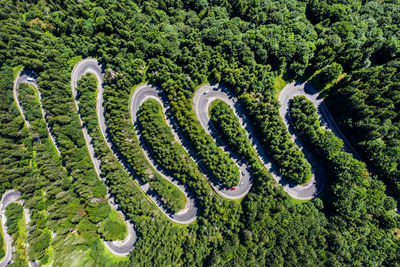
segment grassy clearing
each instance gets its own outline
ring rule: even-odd
[[[4,258],[6,252],[6,248],[5,243],[3,230],[1,221],[1,217],[0,220],[0,237],[2,242],[0,243],[2,244],[1,248],[0,248],[3,253],[2,254],[4,253],[0,259],[0,260]]]
[[[31,161],[33,169],[37,169],[37,164],[35,160],[34,159],[36,155],[36,151],[34,148],[32,151],[32,157]]]
[[[81,60],[82,60],[82,56],[77,56],[70,58],[68,61],[69,68],[72,70],[75,65]]]
[[[124,240],[127,236],[128,232],[126,223],[125,223],[123,218],[122,215],[113,209],[112,208],[107,218],[101,222],[98,226],[99,231],[103,237],[107,240]]]
[[[303,183],[300,185],[305,185],[310,181],[312,174],[310,173],[306,179],[304,183]]]
[[[322,90],[319,90],[321,94],[323,94],[325,98],[326,93],[327,95],[328,93],[330,88],[333,86],[347,75],[347,73],[342,73],[336,80],[331,83],[328,84],[324,87],[326,88],[319,88]]]
[[[313,199],[306,200],[302,200],[294,198],[289,195],[287,196],[289,196],[288,199],[289,199],[291,203],[296,204],[302,204],[310,201],[311,200]]]
[[[222,100],[216,99],[218,100],[214,100],[211,104],[208,109],[208,114],[211,119],[211,110],[219,103],[223,102]]]
[[[232,201],[238,204],[239,205],[241,205],[242,200],[246,197],[243,197],[239,199],[233,199]]]
[[[61,240],[55,244],[55,249],[54,251],[58,256],[52,259],[56,259],[52,266],[61,266],[69,267],[74,266],[78,267],[95,266],[116,266],[120,263],[125,262],[129,263],[129,257],[127,256],[120,257],[113,254],[105,247],[103,241],[99,239],[93,243],[89,246],[84,245],[85,241],[82,237],[76,234],[74,234],[65,240]]]
[[[128,231],[127,226],[121,214],[116,211],[117,210],[111,209],[109,216],[110,219],[116,222],[118,222],[124,225],[125,226],[122,234],[120,235],[122,236],[121,240],[124,240],[128,235]]]
[[[283,79],[283,75],[280,75],[276,77],[273,82],[275,90],[275,94],[276,98],[278,98],[281,91],[285,86],[288,82]]]
[[[19,72],[23,70],[24,66],[23,65],[19,65],[15,67],[13,67],[13,80],[15,80]]]
[[[326,84],[324,84],[319,80],[316,78],[319,76],[317,76],[321,71],[322,70],[317,70],[314,74],[307,79],[307,83],[308,83],[320,93],[325,97],[329,90],[329,88],[330,88],[346,76],[347,76],[347,73],[343,73],[335,80],[330,83]]]

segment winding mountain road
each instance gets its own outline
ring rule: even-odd
[[[12,245],[12,238],[7,232],[6,219],[5,212],[6,208],[10,203],[17,202],[23,206],[24,202],[18,199],[21,197],[21,193],[14,190],[8,190],[3,194],[0,202],[1,222],[3,231],[3,235],[5,244],[5,256],[0,261],[0,266],[4,266],[8,265],[8,263],[12,261],[12,253],[15,249]],[[29,225],[30,221],[30,214],[28,209],[24,208],[25,225]],[[35,262],[29,262],[29,266],[35,266]]]
[[[89,58],[80,61],[74,68],[71,81],[71,87],[77,87],[77,82],[82,75],[86,73],[91,73],[95,75],[99,82],[98,82],[96,106],[98,121],[102,135],[111,151],[125,169],[137,183],[140,187],[147,195],[168,218],[175,222],[182,224],[187,224],[192,222],[197,218],[198,210],[194,198],[185,185],[181,184],[175,179],[165,174],[148,153],[148,152],[144,147],[143,150],[145,155],[153,167],[153,168],[157,170],[161,176],[168,180],[184,193],[187,198],[187,203],[184,209],[172,215],[164,206],[159,196],[153,194],[148,183],[145,183],[135,175],[133,169],[122,155],[120,155],[113,142],[107,127],[105,115],[104,99],[103,98],[104,93],[103,80],[104,74],[102,67],[96,59]],[[136,101],[134,96],[130,100]],[[74,98],[76,98],[76,94],[75,92]],[[137,138],[141,138],[139,134]]]
[[[181,132],[171,113],[164,93],[157,87],[147,84],[137,87],[132,95],[129,103],[132,123],[146,157],[155,170],[159,172],[161,176],[172,183],[187,196],[187,206],[181,211],[172,215],[166,210],[159,197],[152,194],[149,184],[145,183],[135,175],[133,169],[121,155],[113,143],[106,124],[104,101],[103,97],[104,91],[103,82],[104,72],[102,67],[96,59],[89,58],[80,61],[74,68],[71,75],[71,88],[75,104],[88,150],[99,179],[106,179],[101,176],[101,162],[96,156],[91,138],[79,112],[79,101],[76,90],[79,79],[86,73],[92,73],[97,79],[97,90],[96,111],[101,132],[108,146],[114,155],[141,188],[166,216],[175,222],[185,224],[193,222],[197,217],[199,212],[194,195],[188,189],[184,184],[168,174],[153,158],[146,144],[143,140],[137,120],[137,114],[144,101],[148,99],[154,99],[162,105],[167,124],[169,125],[176,140],[185,150],[201,169],[216,192],[225,198],[236,199],[244,197],[249,191],[252,185],[252,179],[249,166],[230,150],[218,136],[217,132],[210,120],[208,111],[212,102],[218,99],[223,101],[231,107],[238,118],[260,159],[275,179],[289,195],[297,199],[306,200],[311,199],[319,193],[325,184],[325,173],[318,161],[311,155],[296,136],[290,120],[289,105],[294,96],[303,95],[313,102],[316,107],[322,126],[331,130],[344,141],[346,151],[352,153],[355,157],[360,158],[338,128],[318,93],[306,83],[289,83],[281,92],[278,99],[281,104],[279,111],[291,135],[292,139],[301,149],[312,166],[312,176],[309,182],[303,185],[296,185],[292,184],[279,174],[277,168],[265,153],[250,124],[248,124],[243,109],[234,95],[228,90],[220,85],[204,85],[196,91],[193,100],[194,110],[204,130],[213,137],[217,143],[232,159],[238,166],[240,170],[240,181],[233,191],[223,187],[206,169],[190,148],[189,143]],[[23,110],[19,103],[17,89],[20,83],[29,83],[35,87],[39,96],[43,116],[49,135],[57,150],[60,155],[56,140],[46,119],[46,113],[42,106],[42,98],[35,79],[36,75],[28,71],[21,71],[15,80],[13,93],[18,108],[27,126],[30,127],[29,121],[25,118]],[[104,242],[106,247],[114,254],[120,256],[127,256],[134,247],[137,237],[133,225],[125,216],[124,218],[128,226],[128,235],[126,239],[121,241]],[[20,193],[13,191],[3,197],[0,208],[3,216],[5,203],[9,203],[20,197]],[[7,251],[6,257],[0,263],[7,260],[12,251],[10,237],[5,236]],[[108,195],[109,203],[113,208],[118,209],[113,198]],[[28,82],[29,77],[33,78],[33,82]]]
[[[140,106],[148,99],[153,99],[160,103],[162,107],[165,115],[167,108],[165,104],[166,102],[162,100],[161,92],[158,88],[148,84],[144,84],[144,85],[137,87],[131,97],[130,101],[130,105],[131,121],[134,126],[136,134],[140,142],[143,151],[147,159],[150,163],[154,169],[156,169],[161,176],[172,183],[180,190],[184,193],[187,198],[187,203],[184,209],[179,212],[174,214],[170,214],[171,219],[178,222],[184,222],[188,223],[194,221],[197,217],[198,212],[198,208],[196,204],[195,198],[193,194],[187,187],[174,177],[170,176],[169,174],[164,171],[163,167],[156,162],[151,155],[150,150],[141,135],[141,130],[137,121],[137,115],[139,111]],[[170,122],[167,117],[166,121],[172,129]]]
[[[46,124],[47,129],[52,142],[57,151],[59,156],[61,155],[56,139],[46,119],[47,114],[42,105],[42,97],[40,92],[38,89],[38,85],[36,81],[36,75],[34,72],[23,70],[17,76],[14,82],[13,90],[14,100],[17,106],[17,107],[23,118],[27,127],[30,127],[30,123],[26,118],[22,107],[19,102],[18,95],[18,90],[19,84],[24,83],[28,84],[33,85],[38,95],[41,108],[42,117]],[[114,204],[113,206],[123,217],[128,228],[128,235],[125,240],[121,241],[103,241],[105,245],[114,255],[121,256],[127,256],[134,247],[137,237],[136,233],[133,229],[133,224],[128,220],[125,217],[122,213],[118,211],[118,207]],[[97,173],[99,176],[99,161],[94,155],[94,151],[92,145],[90,136],[88,135],[86,127],[82,127],[86,143]],[[81,118],[79,114],[79,118],[82,126]],[[71,80],[71,89],[73,84]],[[73,90],[75,91],[76,84]]]
[[[235,190],[231,190],[227,188],[222,187],[216,191],[223,197],[231,199],[238,199],[244,197],[250,189],[252,185],[252,180],[249,166],[230,150],[226,144],[218,137],[218,133],[215,127],[213,126],[208,114],[211,103],[218,99],[223,101],[233,108],[235,110],[235,102],[237,103],[233,95],[229,93],[229,91],[221,86],[213,86],[208,84],[200,87],[196,92],[193,98],[193,104],[196,115],[202,126],[207,133],[213,137],[219,147],[225,152],[229,154],[231,159],[234,161],[240,170],[240,179],[239,184],[235,186]],[[214,188],[218,188],[218,181],[210,177],[209,180],[211,184]],[[235,112],[235,113],[239,118],[242,128],[245,123],[245,119],[241,117]]]
[[[245,179],[241,180],[242,185],[238,186],[235,191],[230,191],[229,189],[223,188],[201,163],[200,159],[193,153],[189,142],[181,131],[177,123],[174,119],[169,107],[167,97],[160,88],[149,84],[145,84],[135,89],[132,97],[131,106],[131,112],[132,122],[136,125],[136,113],[138,112],[141,105],[146,99],[153,99],[159,102],[163,108],[166,121],[172,132],[176,140],[196,164],[198,165],[202,172],[208,180],[215,191],[223,197],[231,199],[238,199],[244,197],[247,193],[250,187],[245,187]],[[250,178],[249,172],[247,171],[246,167],[242,162],[240,171],[246,174],[244,177]]]
[[[284,120],[285,124],[288,128],[294,142],[299,144],[301,148],[305,147],[302,145],[300,140],[296,137],[293,126],[290,119],[290,104],[293,97],[298,96],[304,96],[312,102],[316,108],[322,128],[323,127],[326,129],[330,130],[338,137],[343,140],[344,144],[344,148],[345,152],[351,153],[357,160],[362,160],[361,156],[360,156],[350,144],[337,125],[334,120],[326,106],[323,99],[316,90],[306,83],[297,82],[293,82],[285,86],[281,92],[280,91],[279,100],[281,106],[279,110],[281,116]],[[308,151],[306,153],[310,154]]]
[[[312,176],[309,182],[303,185],[296,185],[291,183],[279,174],[277,167],[275,165],[266,154],[260,142],[255,136],[254,131],[251,126],[246,121],[243,109],[234,95],[227,89],[220,85],[211,85],[207,84],[197,90],[193,99],[193,103],[197,117],[203,127],[217,142],[224,150],[229,152],[229,150],[219,138],[214,126],[210,120],[208,112],[210,106],[212,102],[218,99],[223,101],[229,105],[239,119],[240,124],[246,131],[246,133],[252,144],[252,145],[264,166],[269,170],[276,182],[280,184],[287,193],[294,198],[301,200],[306,200],[311,199],[317,195],[321,190],[325,182],[325,177],[323,169],[312,165]],[[245,175],[241,177],[241,183],[248,190],[241,193],[246,194],[252,185],[250,175],[249,173],[244,171]],[[242,165],[238,165],[242,170],[247,168]],[[233,158],[236,163],[238,163],[238,158]]]
[[[209,117],[208,110],[212,102],[218,99],[223,101],[229,105],[233,110],[243,128],[247,130],[246,133],[264,166],[268,169],[278,184],[280,184],[287,193],[294,198],[301,200],[308,200],[313,198],[320,193],[325,184],[326,180],[324,169],[316,158],[309,152],[296,135],[290,117],[290,103],[294,96],[305,96],[315,105],[322,127],[332,131],[344,141],[344,151],[354,154],[354,157],[361,160],[360,156],[349,143],[334,121],[321,97],[316,90],[306,83],[294,82],[284,87],[279,96],[279,101],[281,105],[279,112],[283,120],[291,135],[292,141],[301,149],[312,168],[312,175],[310,179],[306,184],[298,185],[291,183],[281,176],[277,168],[267,155],[264,150],[259,140],[255,137],[254,132],[250,124],[247,124],[243,109],[234,95],[228,90],[220,85],[205,85],[196,91],[193,101],[196,114],[203,128],[216,140],[218,145],[227,152],[233,155],[225,145],[222,140],[219,140],[218,134]],[[240,163],[235,155],[233,158],[245,175],[241,177],[241,182],[247,190],[247,191],[239,187],[243,194],[246,194],[251,185],[251,180],[250,175]]]
[[[73,68],[71,76],[71,88],[75,106],[78,112],[79,119],[84,137],[85,141],[87,147],[96,172],[99,178],[105,182],[106,178],[101,175],[101,161],[96,157],[94,148],[91,137],[88,132],[86,125],[83,121],[81,115],[79,105],[79,101],[77,95],[77,90],[78,82],[81,78],[81,77],[87,73],[92,73],[97,79],[97,86],[102,88],[102,80],[101,73],[95,72],[97,71],[90,66],[92,65],[87,65],[86,62],[93,62],[93,59],[89,59],[85,60],[82,60]],[[104,241],[105,246],[115,255],[120,256],[127,256],[132,251],[137,240],[137,234],[135,230],[133,224],[122,212],[118,211],[118,207],[115,203],[115,199],[111,197],[109,191],[107,195],[109,203],[123,218],[127,226],[128,231],[128,235],[124,240],[120,241]]]
[[[12,238],[7,232],[5,210],[8,205],[9,204],[13,202],[21,202],[17,199],[19,199],[21,195],[19,192],[13,190],[9,190],[3,194],[0,204],[1,220],[5,245],[5,249],[6,249],[4,258],[0,261],[0,266],[6,266],[12,259],[12,252],[14,251],[14,247],[12,245]]]

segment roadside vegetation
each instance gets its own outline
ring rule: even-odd
[[[0,223],[0,232],[1,230],[0,235],[0,260],[4,258],[6,252],[5,249],[6,251],[6,246],[4,238],[3,229],[2,225]]]
[[[384,229],[390,229],[399,227],[399,222],[398,217],[393,212],[396,207],[396,201],[391,197],[385,195],[384,191],[385,187],[382,181],[376,179],[369,174],[364,163],[354,159],[352,155],[343,151],[343,141],[336,137],[334,133],[321,127],[316,110],[312,102],[302,96],[294,97],[291,109],[291,116],[296,130],[300,136],[310,148],[314,154],[318,155],[323,162],[327,170],[331,172],[333,176],[331,181],[332,199],[331,207],[341,218],[359,228],[366,228],[376,234],[383,233]],[[340,234],[349,242],[357,235],[346,229],[346,225],[340,224],[331,229],[333,233]],[[396,235],[387,234],[382,236],[383,241],[388,244],[396,241]],[[341,200],[346,198],[346,202]]]
[[[104,140],[97,122],[95,109],[95,105],[89,105],[96,96],[96,90],[97,86],[95,78],[91,75],[86,75],[79,81],[78,92],[79,90],[80,107],[84,115],[83,120],[87,122],[88,130],[91,136],[95,151],[101,162],[101,172],[102,176],[106,177],[106,182],[118,205],[125,215],[133,221],[135,229],[140,237],[135,245],[131,262],[132,264],[136,264],[146,262],[166,262],[171,261],[169,257],[170,253],[175,253],[181,256],[182,250],[178,249],[184,241],[183,237],[186,230],[180,226],[174,225],[168,220],[150,200],[132,179],[112,153]],[[81,254],[82,258],[76,261],[77,264],[83,262],[94,264],[102,263],[109,253],[104,253],[105,248],[96,242],[95,250],[87,252],[94,253],[95,257],[88,257],[84,260],[85,255]],[[118,230],[118,226],[113,225],[108,231],[101,231],[105,237],[116,234]],[[60,261],[69,259],[72,254],[66,254],[66,259],[63,255]],[[150,247],[164,251],[164,254],[157,253],[157,250],[149,250]],[[123,264],[127,261],[119,261],[113,260],[113,264]],[[73,240],[67,243],[72,245],[78,237],[72,236]],[[73,254],[73,249],[69,248],[68,252]],[[103,224],[110,222],[107,217]],[[177,236],[176,232],[184,234]],[[170,246],[171,242],[175,246]]]
[[[241,126],[237,117],[233,112],[229,105],[224,102],[220,100],[216,100],[211,104],[209,112],[211,121],[220,134],[223,141],[227,143],[230,148],[238,155],[248,161],[249,160],[257,158],[256,152],[254,150],[247,136],[245,130]]]
[[[92,209],[91,199],[104,198],[106,189],[96,176],[91,163],[71,96],[70,83],[71,67],[78,58],[96,57],[105,68],[105,102],[108,127],[118,149],[141,176],[147,175],[140,148],[135,139],[128,108],[129,96],[134,86],[146,80],[161,87],[167,95],[172,112],[183,133],[208,169],[222,181],[224,177],[233,183],[240,176],[233,163],[216,145],[201,127],[195,115],[191,100],[195,90],[206,81],[222,83],[238,97],[251,123],[282,174],[301,184],[309,175],[309,167],[302,154],[291,141],[278,112],[277,91],[282,83],[275,83],[278,76],[286,81],[318,79],[321,87],[328,81],[327,98],[332,101],[329,108],[349,139],[363,156],[379,179],[383,179],[387,186],[398,187],[398,104],[396,95],[398,74],[400,5],[394,0],[348,1],[254,1],[248,0],[210,1],[42,1],[0,0],[0,193],[12,188],[22,192],[26,206],[32,198],[32,216],[47,211],[48,228],[57,233],[51,244],[54,249],[54,266],[77,265],[149,266],[158,265],[218,266],[281,265],[311,266],[322,265],[394,266],[400,262],[399,216],[393,211],[394,203],[385,193],[386,188],[381,181],[369,175],[364,165],[345,153],[338,151],[338,143],[327,134],[320,135],[334,144],[330,149],[313,149],[325,153],[333,153],[331,158],[321,157],[329,176],[325,196],[300,204],[294,204],[266,171],[258,178],[253,170],[254,185],[248,195],[239,203],[222,199],[210,189],[194,190],[195,196],[202,197],[200,215],[195,223],[185,226],[173,224],[153,205],[115,159],[102,139],[93,135],[96,151],[102,161],[107,163],[102,169],[111,192],[124,212],[134,222],[139,238],[127,262],[113,262],[106,252],[91,219],[102,206],[103,200],[98,202],[99,209]],[[13,68],[20,65],[36,72],[48,119],[60,145],[62,156],[57,162],[45,142],[42,150],[24,125],[12,98]],[[347,75],[334,85],[339,72]],[[313,129],[304,134],[317,135],[321,130]],[[33,220],[30,227],[45,231]],[[323,143],[309,143],[310,148],[319,147]]]
[[[361,154],[368,164],[373,167],[375,172],[384,179],[390,189],[396,194],[400,194],[400,154],[397,152],[400,151],[400,100],[399,98],[400,90],[399,86],[400,78],[398,74],[400,69],[400,61],[398,59],[388,62],[381,66],[377,66],[362,70],[356,71],[343,79],[335,86],[331,87],[328,91],[328,102],[329,108],[335,111],[335,119],[341,127],[349,140]],[[380,60],[387,61],[391,58],[387,55]]]
[[[142,151],[134,132],[130,139],[134,145],[139,147],[134,148],[140,151],[134,150],[134,153],[129,153],[130,156],[134,154],[138,157],[128,158],[126,159],[143,181],[150,183],[151,189],[155,191],[161,198],[166,207],[173,212],[177,212],[185,207],[186,203],[186,198],[184,194],[172,184],[167,181],[152,168]],[[91,74],[87,74],[79,81],[77,91],[78,91],[79,103],[83,119],[87,125],[89,133],[92,137],[96,137],[101,133],[98,124],[96,109],[96,97],[97,79]],[[129,154],[122,153],[124,156]],[[140,166],[138,164],[140,159]],[[127,153],[130,150],[126,150]]]
[[[157,161],[170,173],[179,180],[198,192],[201,192],[201,195],[197,197],[199,201],[205,200],[206,195],[211,189],[208,183],[203,176],[194,162],[176,140],[165,120],[164,113],[161,105],[156,100],[148,99],[141,105],[138,117],[143,136],[151,149],[151,151]]]
[[[239,182],[240,174],[238,168],[225,152],[224,152],[217,146],[212,137],[207,134],[197,119],[192,106],[192,98],[195,88],[194,84],[187,79],[182,79],[183,77],[179,74],[183,71],[171,62],[162,58],[159,60],[154,60],[149,67],[149,72],[154,74],[150,75],[150,80],[158,84],[162,84],[170,101],[172,110],[179,126],[190,143],[191,147],[208,170],[222,183],[228,187],[235,185]],[[186,91],[189,87],[191,91]],[[156,69],[161,70],[156,72]]]
[[[25,226],[24,211],[20,203],[13,202],[6,206],[5,212],[6,220],[7,232],[12,238],[12,242],[15,249],[15,253],[14,251],[12,261],[14,266],[22,266],[27,265],[26,237]]]
[[[296,184],[302,184],[308,181],[311,176],[311,167],[304,157],[304,155],[296,145],[291,140],[289,133],[280,116],[278,109],[278,101],[272,96],[268,94],[254,96],[246,93],[240,96],[240,100],[247,113],[248,113],[251,121],[258,131],[258,135],[265,149],[266,154],[270,155],[279,169],[280,174],[290,181]]]
[[[30,261],[37,259],[43,264],[49,264],[53,253],[54,249],[51,245],[53,231],[55,235],[64,235],[77,228],[78,230],[82,229],[81,223],[78,218],[82,218],[85,223],[85,216],[80,216],[75,213],[82,213],[79,199],[73,191],[72,178],[68,177],[65,168],[62,167],[57,155],[53,155],[55,152],[47,131],[41,112],[38,96],[36,90],[30,85],[22,84],[18,89],[20,103],[24,111],[25,116],[29,120],[31,127],[29,131],[33,139],[29,141],[28,146],[32,154],[32,162],[31,160],[32,171],[28,179],[24,180],[21,190],[25,199],[26,197],[25,205],[32,212],[31,221],[31,229],[28,238],[29,243],[28,252]],[[101,234],[110,230],[103,226],[102,228],[95,227],[91,236],[86,235],[87,231],[80,231],[87,241],[98,236],[97,232]],[[108,209],[104,205],[99,209],[93,211],[94,206],[86,207],[89,209],[96,213],[96,217],[92,215],[90,219],[95,222],[99,222],[99,218],[106,217],[103,211]],[[113,228],[114,224],[105,224]],[[126,234],[126,230],[120,234]],[[52,243],[57,246],[56,242]],[[110,219],[108,218],[102,222]]]

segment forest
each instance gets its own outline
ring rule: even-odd
[[[400,215],[395,211],[400,189],[399,111],[400,4],[399,0],[284,0],[280,1],[266,0],[187,0],[169,1],[120,0],[46,1],[0,0],[0,194],[12,189],[21,192],[24,205],[10,204],[6,211],[7,225],[16,247],[12,264],[18,267],[36,259],[43,265],[53,262],[54,266],[147,266],[151,265],[214,266],[252,266],[256,265],[285,266],[397,266],[400,261]],[[279,113],[279,92],[291,81],[304,81],[318,90],[344,135],[361,156],[361,161],[343,150],[343,141],[320,122],[314,105],[305,97],[295,97],[290,106],[290,114],[296,134],[322,165],[327,178],[323,191],[308,201],[290,197],[260,162],[235,114],[225,103],[216,101],[210,110],[210,117],[223,141],[249,164],[253,184],[248,194],[240,200],[229,200],[215,192],[204,174],[204,170],[228,187],[238,183],[240,173],[236,165],[199,123],[193,107],[193,96],[201,85],[220,83],[235,95],[264,150],[277,167],[280,174],[295,184],[303,184],[310,179],[312,169],[304,154],[293,141]],[[88,152],[71,91],[71,71],[80,60],[88,57],[98,59],[104,70],[104,102],[106,122],[114,147],[110,150],[99,128],[96,107],[97,80],[91,75],[84,76],[78,83],[79,111],[91,137],[105,183],[97,176]],[[178,212],[186,205],[185,196],[153,169],[145,157],[134,127],[139,128],[154,158],[161,166],[189,188],[198,203],[199,212],[195,221],[189,224],[173,223],[141,189],[131,177],[136,176],[148,184],[169,211]],[[174,139],[159,103],[150,99],[143,103],[138,114],[139,125],[132,125],[129,103],[135,88],[144,82],[161,88],[173,120],[202,164],[201,169]],[[108,192],[114,197],[119,208],[134,225],[138,238],[128,257],[117,257],[104,247],[104,240],[123,239],[127,233],[125,225],[105,199]],[[35,72],[42,100],[33,86],[19,85],[19,99],[30,127],[24,122],[13,98],[13,83],[21,67]],[[60,156],[49,137],[46,121],[53,132],[60,151]],[[31,212],[31,222],[26,226],[23,219],[23,207]],[[122,161],[128,162],[132,170],[123,168]],[[45,121],[42,116],[40,102],[46,112]]]
[[[210,108],[210,117],[213,124],[216,128],[221,134],[221,139],[226,141],[231,148],[239,155],[247,159],[248,160],[256,156],[246,134],[245,130],[240,128],[239,120],[228,105],[224,102],[220,100],[215,100],[217,101],[213,102]]]

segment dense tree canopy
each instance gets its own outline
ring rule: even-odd
[[[205,0],[38,1],[0,0],[0,193],[12,188],[19,191],[33,216],[24,241],[29,247],[14,258],[16,264],[38,259],[45,265],[54,258],[54,265],[68,265],[73,257],[83,265],[128,266],[171,265],[273,265],[353,265],[394,266],[400,262],[400,223],[395,200],[385,194],[386,186],[399,194],[399,108],[400,2],[396,0],[347,1],[289,0],[276,1],[238,0],[229,1]],[[98,179],[86,147],[70,88],[71,70],[80,58],[96,57],[104,66],[105,106],[108,129],[119,154],[142,180],[151,183],[155,193],[165,199],[164,204],[173,211],[182,206],[172,188],[150,166],[143,154],[130,119],[128,99],[136,85],[144,81],[154,83],[162,89],[177,124],[208,171],[222,181],[235,181],[240,176],[237,167],[202,128],[194,113],[192,98],[199,85],[206,82],[220,82],[236,95],[264,148],[278,167],[281,174],[295,182],[302,183],[310,177],[311,169],[303,154],[293,142],[279,115],[278,95],[283,83],[293,80],[311,80],[323,93],[331,112],[348,139],[362,155],[365,163],[342,151],[343,142],[320,126],[313,106],[306,99],[295,98],[291,110],[297,133],[315,155],[320,158],[329,179],[322,195],[302,204],[290,198],[250,152],[248,158],[254,183],[248,195],[240,201],[230,201],[216,194],[192,160],[170,160],[187,157],[181,147],[165,140],[172,140],[157,103],[148,102],[143,105],[142,126],[149,144],[159,157],[160,163],[190,187],[200,204],[200,214],[195,222],[184,226],[171,223],[144,194],[108,148],[98,128],[95,108],[96,98],[94,77],[84,77],[80,83],[80,109],[90,132],[106,184]],[[124,214],[134,223],[139,238],[129,258],[117,260],[104,251],[101,239],[119,238],[122,227],[106,203],[107,186]],[[21,85],[20,98],[32,127],[28,130],[13,101],[12,90],[15,69],[20,65],[36,72],[43,106],[61,152],[60,158],[50,140],[39,110],[38,98],[33,87]],[[234,133],[238,140],[245,139],[230,110],[221,105],[221,134],[227,142]],[[22,210],[14,205],[8,213],[11,223]],[[237,151],[247,151],[247,144],[229,142]],[[370,174],[365,164],[374,171]]]

